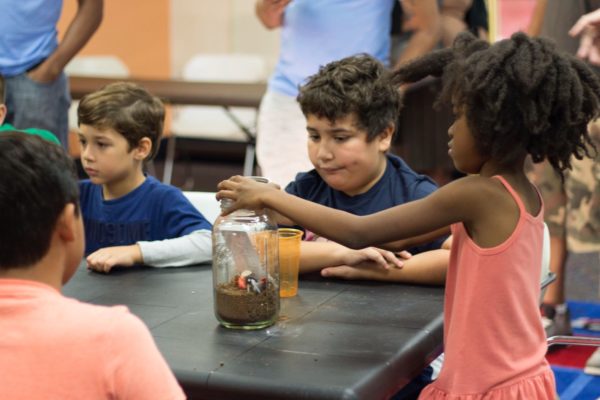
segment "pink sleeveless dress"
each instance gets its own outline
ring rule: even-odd
[[[438,379],[423,390],[419,399],[469,400],[489,399],[494,400],[533,399],[537,400],[552,399],[556,397],[554,376],[545,358],[547,346],[539,312],[540,284],[540,272],[543,237],[543,206],[537,216],[529,215],[520,198],[510,185],[501,176],[495,176],[501,181],[518,205],[520,215],[516,228],[505,242],[492,248],[481,248],[471,240],[462,223],[452,225],[453,240],[450,263],[447,277],[444,310],[444,326],[445,360]]]

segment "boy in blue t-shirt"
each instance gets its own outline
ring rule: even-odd
[[[90,179],[80,182],[80,199],[84,220],[86,240],[86,259],[88,267],[94,270],[108,272],[115,266],[127,267],[138,264],[160,267],[190,265],[209,261],[212,255],[211,234],[211,225],[184,196],[179,189],[161,183],[154,178],[143,173],[143,163],[156,155],[164,121],[164,107],[161,101],[137,85],[125,83],[114,83],[84,97],[79,104],[78,113],[79,139],[81,146],[81,163]]]
[[[346,58],[325,65],[300,88],[298,100],[307,121],[309,158],[316,169],[298,175],[285,189],[289,193],[320,204],[359,215],[366,215],[425,197],[438,187],[429,177],[415,173],[401,158],[387,153],[390,147],[401,102],[400,95],[390,80],[388,72],[380,62],[365,54]],[[392,252],[370,248],[358,251],[349,249],[332,242],[321,243],[307,230],[301,253],[301,272],[320,270],[323,276],[351,279],[367,279],[443,285],[449,260],[449,250],[441,248],[448,232],[444,230],[408,240],[388,244],[386,248],[395,252],[406,250],[411,254],[399,253],[405,260],[398,260]],[[391,265],[396,268],[373,268],[375,264]]]

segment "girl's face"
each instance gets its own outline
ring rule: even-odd
[[[316,170],[325,182],[331,187],[348,195],[352,196],[366,192],[378,181],[385,170],[387,163],[385,152],[390,148],[393,126],[383,132],[371,141],[367,141],[367,132],[357,128],[354,113],[337,120],[333,124],[330,120],[312,115],[307,115],[308,145],[309,158]]]
[[[480,153],[477,148],[475,141],[467,120],[465,107],[454,108],[455,118],[454,123],[449,127],[448,132],[450,139],[448,144],[449,148],[448,154],[452,159],[457,170],[467,174],[478,174],[486,160]]]

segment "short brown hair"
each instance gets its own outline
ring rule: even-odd
[[[110,84],[95,92],[89,94],[82,98],[78,108],[78,125],[84,124],[92,126],[98,129],[112,129],[122,135],[128,141],[130,149],[138,146],[140,140],[144,137],[148,137],[152,143],[152,150],[146,159],[151,160],[158,152],[159,142],[163,130],[165,113],[164,106],[160,99],[150,94],[144,88],[132,83],[119,82]]]
[[[305,116],[315,115],[333,122],[354,113],[356,117],[358,127],[367,131],[367,141],[371,141],[383,132],[388,125],[396,123],[401,106],[401,96],[390,80],[391,75],[379,61],[366,54],[360,54],[332,62],[321,67],[317,73],[309,77],[307,81],[300,89],[297,99]]]

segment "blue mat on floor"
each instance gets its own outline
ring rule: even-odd
[[[584,374],[582,369],[552,366],[552,369],[555,375],[557,390],[561,400],[595,400],[600,398],[600,377]]]
[[[555,376],[557,386],[557,390],[561,400],[596,400],[600,398],[600,377],[584,374],[582,369],[556,366],[552,366]],[[583,317],[594,318],[600,318],[600,303],[587,302],[567,301],[571,316],[571,320]],[[600,334],[599,332],[595,332],[584,329],[578,329],[574,328],[572,332],[576,335],[592,335],[596,336]]]

